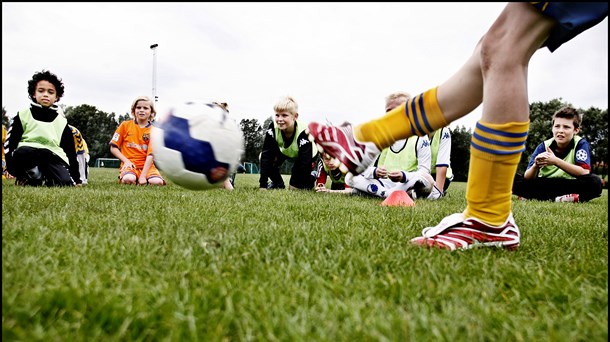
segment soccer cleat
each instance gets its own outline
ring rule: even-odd
[[[555,200],[555,202],[579,202],[579,194],[567,194],[565,195],[556,197]]]
[[[352,124],[345,124],[338,126],[323,125],[312,121],[308,126],[310,137],[320,152],[325,152],[338,159],[341,163],[340,169],[344,172],[348,171],[356,175],[362,173],[369,165],[373,164],[380,152],[376,145],[371,142],[359,142],[354,138]]]
[[[462,213],[457,213],[444,218],[437,226],[424,228],[422,231],[422,236],[411,239],[411,243],[422,246],[429,247],[434,247],[453,251],[459,249],[467,249],[479,247],[502,247],[510,250],[514,250],[518,248],[520,243],[520,232],[511,213],[505,222],[501,226],[497,227],[489,225],[475,218],[465,218]]]
[[[406,191],[402,190],[395,190],[389,194],[387,198],[380,204],[383,206],[398,206],[411,207],[416,205],[412,198],[408,195]]]

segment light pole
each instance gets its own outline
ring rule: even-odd
[[[159,100],[156,94],[156,49],[158,46],[158,44],[153,44],[149,47],[153,52],[153,65],[152,84],[152,90],[153,100],[155,103]]]

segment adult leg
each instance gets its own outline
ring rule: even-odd
[[[467,205],[465,212],[452,215],[442,220],[437,226],[425,228],[421,237],[410,240],[416,244],[452,249],[466,249],[475,246],[496,246],[514,249],[520,245],[520,233],[511,212],[512,185],[515,172],[525,145],[529,123],[529,106],[527,92],[527,69],[529,61],[534,52],[544,43],[554,25],[554,21],[540,14],[529,3],[509,3],[480,42],[480,69],[483,76],[483,114],[474,131],[471,142],[471,155],[466,195]],[[439,105],[444,108],[450,105],[444,88],[442,84],[438,89]]]
[[[502,225],[510,215],[511,207],[512,183],[525,143],[529,126],[529,105],[527,91],[527,71],[529,60],[547,38],[555,22],[539,13],[534,7],[527,3],[509,3],[485,35],[481,43],[481,70],[483,77],[483,111],[481,119],[477,124],[471,140],[471,155],[466,196],[467,200],[467,207],[464,213],[465,217],[475,217],[491,225]],[[442,86],[438,93],[443,94]]]

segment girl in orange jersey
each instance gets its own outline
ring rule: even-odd
[[[119,180],[120,184],[159,185],[166,185],[165,181],[155,166],[150,139],[152,125],[156,112],[152,103],[148,97],[144,96],[139,96],[133,102],[131,106],[131,113],[135,119],[122,122],[115,132],[110,142],[110,150],[113,155],[121,161]]]

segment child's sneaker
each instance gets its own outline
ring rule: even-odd
[[[348,171],[356,175],[362,173],[369,165],[373,164],[380,152],[380,151],[373,142],[359,142],[355,140],[351,123],[340,126],[332,126],[324,125],[314,122],[308,124],[310,139],[313,141],[320,152],[326,152],[333,157],[337,158],[341,162],[341,166],[342,171]]]
[[[556,197],[555,200],[555,202],[579,202],[579,194],[567,194],[565,195]]]
[[[518,249],[520,242],[520,232],[511,213],[503,225],[497,227],[489,225],[475,218],[464,218],[463,213],[457,213],[444,218],[437,226],[424,228],[422,231],[422,236],[411,239],[411,243],[422,246],[448,249],[452,251],[458,249],[468,249],[478,247],[503,247],[512,250]]]

